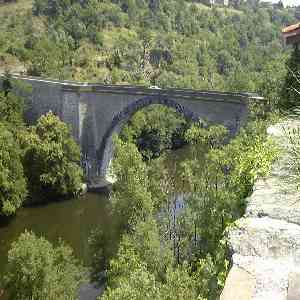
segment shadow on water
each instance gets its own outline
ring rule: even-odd
[[[1,216],[0,219],[0,231],[2,227],[6,227],[9,226],[10,223],[13,222],[13,221],[16,216],[17,215],[12,215],[14,216],[8,216],[10,217],[5,216]]]

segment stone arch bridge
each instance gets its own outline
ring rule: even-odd
[[[92,84],[68,81],[62,81],[29,77],[13,76],[17,81],[29,85],[30,89],[25,92],[17,86],[16,90],[26,98],[27,116],[28,122],[35,122],[41,115],[46,113],[50,110],[56,114],[65,122],[70,125],[73,136],[81,148],[85,170],[90,182],[90,187],[97,187],[100,183],[100,179],[105,177],[113,153],[112,138],[113,133],[119,133],[122,127],[137,110],[152,104],[162,104],[173,108],[186,117],[195,121],[200,120],[210,123],[224,124],[233,136],[245,122],[247,118],[250,99],[258,99],[254,94],[244,93],[234,93],[210,91],[201,91],[185,89],[168,89],[148,88],[140,86]]]

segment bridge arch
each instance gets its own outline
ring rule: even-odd
[[[126,107],[115,115],[114,116],[110,125],[108,129],[103,137],[99,148],[97,152],[98,166],[98,172],[101,177],[106,177],[110,162],[113,156],[113,140],[112,138],[114,134],[119,134],[124,124],[128,122],[134,113],[148,106],[155,104],[160,104],[174,109],[178,113],[182,115],[186,118],[194,122],[200,121],[205,122],[202,120],[200,120],[199,116],[182,105],[175,100],[167,96],[154,95],[152,96],[147,96],[139,99],[131,103]]]

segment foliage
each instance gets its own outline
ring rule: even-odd
[[[139,223],[137,229],[132,235],[125,235],[122,239],[117,257],[111,261],[110,265],[109,280],[109,287],[104,295],[103,299],[167,299],[196,299],[196,291],[195,287],[196,283],[189,275],[187,264],[175,269],[172,268],[172,260],[170,256],[165,253],[160,244],[158,235],[154,220],[148,223]],[[159,275],[159,270],[164,271],[164,284],[158,279],[162,279]],[[159,266],[163,266],[162,270]]]
[[[115,154],[116,158],[113,162],[112,167],[112,173],[117,180],[114,186],[114,190],[111,197],[112,207],[113,212],[117,217],[120,223],[121,228],[128,229],[136,224],[138,220],[145,220],[151,214],[153,209],[152,206],[151,194],[148,190],[148,182],[147,169],[141,155],[134,144],[125,142],[116,138],[115,141]]]
[[[77,299],[77,291],[79,284],[84,280],[84,269],[74,257],[70,247],[61,242],[55,247],[42,237],[37,237],[34,233],[25,231],[13,244],[8,254],[8,263],[6,273],[4,279],[4,286],[9,293],[10,299],[30,299],[34,300],[43,299]]]
[[[232,141],[232,142],[228,147],[228,152],[232,152],[230,159],[230,167],[232,170],[232,179],[235,186],[239,187],[239,197],[246,197],[250,191],[255,181],[260,177],[265,177],[270,172],[271,162],[277,158],[279,154],[279,149],[271,138],[267,137],[267,126],[268,122],[264,121],[254,121],[249,123],[245,129],[242,129],[238,137]]]
[[[284,132],[287,139],[289,156],[290,156],[289,162],[289,166],[291,173],[292,182],[291,183],[295,185],[299,190],[300,186],[300,129],[298,126],[294,127],[286,127],[288,128],[283,127]],[[296,109],[295,113],[298,118],[298,111]]]
[[[41,117],[37,125],[27,129],[23,117],[25,109],[24,99],[20,96],[16,96],[13,92],[14,89],[20,94],[25,94],[29,91],[27,86],[20,84],[9,76],[5,76],[3,82],[0,93],[0,105],[1,147],[0,151],[1,161],[1,203],[0,215],[13,215],[27,197],[34,200],[37,192],[41,196],[48,197],[55,194],[65,196],[71,194],[77,194],[81,186],[82,172],[78,164],[80,157],[80,153],[78,147],[72,138],[68,127],[51,113]],[[28,181],[29,193],[27,193],[26,181]],[[42,196],[42,192],[49,192]]]
[[[228,144],[226,129],[219,127],[203,128],[200,123],[189,128],[184,120],[162,107],[147,109],[136,114],[123,132],[123,140],[115,139],[116,155],[112,168],[116,181],[111,196],[112,213],[119,221],[112,230],[120,235],[120,246],[117,255],[114,247],[108,247],[108,234],[97,232],[91,237],[96,271],[108,268],[109,286],[103,299],[199,299],[204,298],[213,299],[218,295],[228,268],[226,246],[223,241],[224,229],[244,212],[245,200],[255,179],[267,173],[276,152],[264,134],[265,126],[259,122],[242,131],[238,138]],[[285,105],[278,95],[285,72],[286,52],[281,43],[280,30],[282,26],[294,22],[294,10],[282,8],[267,8],[258,3],[254,6],[243,1],[233,1],[234,9],[210,8],[195,1],[175,0],[143,1],[113,0],[34,0],[32,9],[18,3],[7,13],[0,12],[0,69],[21,70],[30,75],[49,76],[64,79],[86,80],[107,83],[125,83],[168,87],[238,91],[256,91],[266,97],[269,108],[275,111],[279,102]],[[41,118],[38,125],[19,136],[25,153],[24,164],[31,188],[38,192],[47,191],[63,195],[76,192],[81,176],[76,163],[79,159],[79,152],[71,141],[68,129],[51,114]],[[183,135],[189,143],[190,155],[170,173],[163,169],[164,155],[155,161],[151,159],[181,143]],[[185,197],[184,207],[178,209],[177,196],[178,180]],[[267,117],[263,106],[262,117]],[[143,157],[151,158],[146,163]]]
[[[287,72],[285,78],[284,84],[282,89],[280,107],[284,109],[289,109],[293,107],[298,105],[299,98],[300,84],[299,78],[300,72],[300,50],[295,46],[293,51],[290,57],[287,62]]]
[[[105,281],[105,272],[109,267],[109,263],[111,259],[115,256],[118,249],[119,239],[119,232],[116,232],[117,226],[112,225],[108,230],[104,231],[97,227],[93,229],[88,239],[89,249],[91,259],[90,266],[90,277],[93,282],[101,284]]]
[[[278,152],[273,143],[266,136],[266,127],[265,122],[259,121],[249,124],[246,128],[241,130],[240,134],[228,144],[217,142],[223,140],[225,131],[220,127],[212,127],[208,130],[194,126],[187,132],[187,136],[192,142],[193,159],[184,163],[185,165],[185,180],[190,187],[192,194],[187,200],[187,207],[186,214],[182,217],[188,220],[184,221],[193,224],[190,229],[189,236],[194,239],[194,244],[193,255],[196,259],[203,257],[207,254],[215,255],[219,242],[222,238],[225,228],[236,219],[243,214],[245,206],[245,199],[251,191],[254,181],[259,177],[266,176],[270,169],[272,161],[276,158]],[[206,224],[213,224],[213,226],[206,226]]]
[[[209,8],[195,1],[175,0],[146,1],[110,0],[101,1],[95,0],[82,1],[58,0],[35,0],[30,8],[30,0],[25,0],[1,9],[6,13],[0,14],[0,68],[26,72],[31,75],[48,76],[67,79],[86,80],[107,83],[128,83],[168,87],[246,91],[262,91],[261,87],[269,82],[270,75],[278,77],[278,82],[282,79],[279,75],[284,68],[285,52],[281,42],[280,28],[295,21],[293,9],[279,8],[267,8],[257,2],[255,6],[238,1],[234,4],[235,8]],[[267,70],[267,65],[272,65],[272,69]]]
[[[26,182],[23,171],[23,167],[21,163],[21,151],[19,145],[15,139],[13,135],[4,124],[0,123],[0,216],[3,215],[7,216],[15,214],[16,210],[21,206],[27,194]]]
[[[38,120],[37,125],[30,128],[20,138],[22,146],[24,150],[24,169],[29,182],[29,187],[34,194],[38,193],[39,197],[45,191],[51,194],[65,196],[72,194],[75,195],[79,192],[82,178],[82,172],[78,164],[80,159],[80,153],[79,148],[71,136],[70,130],[66,124],[61,121],[53,113],[49,112]]]
[[[117,139],[115,141],[117,149],[113,167],[117,182],[112,194],[112,207],[114,213],[126,215],[125,220],[135,220],[126,224],[130,226],[119,227],[121,236],[119,250],[110,260],[108,271],[108,288],[104,295],[104,299],[121,299],[122,295],[127,299],[151,298],[156,299],[217,299],[224,284],[229,267],[228,258],[229,254],[225,236],[225,229],[244,213],[245,201],[256,179],[267,174],[270,170],[271,162],[276,158],[278,151],[266,136],[266,121],[254,121],[241,131],[239,135],[228,143],[228,132],[223,126],[212,126],[204,128],[202,123],[192,125],[186,132],[185,136],[189,143],[188,150],[190,152],[176,170],[171,168],[171,173],[164,165],[164,156],[145,163],[134,144]],[[184,200],[183,207],[179,202],[177,182],[183,182]]]
[[[228,142],[228,132],[223,126],[212,126],[204,128],[202,123],[193,124],[184,134],[189,145],[183,161],[176,166],[166,168],[164,155],[157,159],[144,162],[136,146],[129,141],[115,139],[116,151],[113,163],[113,172],[117,181],[112,194],[112,212],[118,216],[122,216],[122,226],[118,226],[121,238],[118,252],[109,257],[110,263],[105,265],[108,271],[108,286],[103,299],[217,299],[224,284],[229,267],[229,255],[225,235],[225,229],[244,213],[245,199],[251,191],[254,182],[258,177],[268,175],[272,161],[277,157],[278,151],[266,134],[266,122],[255,120],[243,129],[237,137]],[[95,252],[95,256],[107,253],[105,246],[100,242],[101,251]],[[183,192],[184,203],[180,204],[178,192]],[[139,122],[141,127],[145,126],[143,122]]]
[[[1,92],[0,90],[0,121],[10,128],[10,129],[15,130],[18,128],[23,125],[23,118],[24,104],[22,98],[16,96],[10,92]]]
[[[121,138],[136,144],[143,157],[150,159],[158,157],[160,154],[168,149],[175,149],[184,144],[184,133],[189,124],[183,117],[178,115],[175,110],[162,105],[153,104],[135,113],[126,126],[122,129]]]

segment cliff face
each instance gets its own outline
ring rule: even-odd
[[[282,149],[281,157],[274,164],[271,173],[268,178],[258,180],[255,185],[253,193],[249,198],[245,216],[236,222],[235,226],[229,230],[229,239],[232,252],[233,266],[229,274],[220,299],[225,300],[300,300],[300,193],[295,184],[291,167],[292,158],[290,153],[291,145],[286,133],[300,127],[300,121],[288,120],[268,128],[268,132],[275,140]]]

